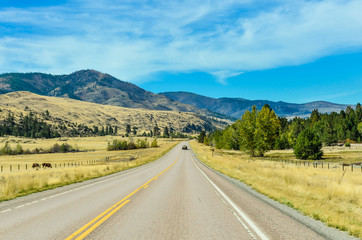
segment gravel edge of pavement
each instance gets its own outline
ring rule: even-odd
[[[326,226],[323,222],[314,219],[288,206],[274,200],[260,193],[253,189],[248,185],[236,179],[230,177],[224,174],[213,169],[204,163],[199,159],[191,148],[190,149],[193,155],[197,161],[207,168],[239,188],[240,189],[248,193],[267,204],[272,207],[280,211],[295,220],[304,225],[323,237],[327,239],[334,240],[339,240],[343,239],[350,240],[354,239],[357,240],[360,239],[350,235],[349,236],[348,232],[344,232],[334,228]]]

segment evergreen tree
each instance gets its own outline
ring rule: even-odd
[[[131,127],[128,123],[126,126],[126,133],[129,135],[131,132]]]
[[[201,131],[199,135],[197,140],[198,140],[199,143],[203,143],[206,136],[206,132],[205,131]]]
[[[136,135],[137,133],[137,129],[138,129],[135,125],[133,128],[133,135]]]
[[[274,111],[270,110],[270,107],[263,107],[259,113],[257,114],[256,123],[256,137],[255,135],[257,154],[259,156],[263,156],[265,152],[270,150],[274,147],[276,139],[278,135],[278,131],[280,127],[280,123]]]
[[[169,130],[167,126],[164,128],[164,131],[163,136],[167,138],[170,136]]]
[[[323,154],[322,147],[322,143],[318,135],[314,131],[309,129],[306,129],[302,131],[302,132],[298,137],[296,143],[294,147],[294,152],[295,156],[299,159],[309,159],[316,160],[321,159],[321,158]]]
[[[243,114],[240,126],[240,149],[245,151],[249,153],[252,156],[256,156],[256,148],[257,148],[255,136],[256,136],[256,128],[257,110],[255,106],[253,106],[251,112],[247,111]]]

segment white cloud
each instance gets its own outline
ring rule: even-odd
[[[264,9],[256,10],[258,5],[263,6],[263,1],[199,1],[161,1],[153,5],[148,2],[133,3],[122,1],[91,1],[79,0],[67,5],[56,7],[25,9],[0,9],[0,23],[8,29],[7,24],[15,25],[16,32],[0,38],[0,68],[4,71],[41,71],[55,73],[65,73],[86,68],[92,68],[115,75],[121,79],[131,81],[138,81],[142,78],[158,71],[204,71],[215,75],[224,85],[227,78],[243,72],[306,63],[322,57],[362,47],[362,1],[356,0],[304,1],[276,1]]]

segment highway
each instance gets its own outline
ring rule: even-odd
[[[143,166],[107,176],[38,193],[0,203],[0,239],[22,240],[27,239],[168,239],[307,239],[353,239],[345,233],[326,227],[321,223],[308,218],[287,207],[254,192],[246,186],[219,174],[211,170],[198,161],[191,150],[181,150],[182,145],[187,142],[178,145],[162,158],[154,162]]]

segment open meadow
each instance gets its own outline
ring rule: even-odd
[[[362,236],[362,169],[357,166],[352,170],[350,166],[342,170],[341,163],[351,163],[362,162],[362,145],[354,144],[351,148],[339,147],[328,147],[323,149],[325,153],[324,160],[320,160],[318,163],[324,162],[324,168],[319,164],[318,167],[313,167],[313,161],[296,161],[292,151],[288,150],[284,151],[272,151],[266,154],[266,158],[252,158],[240,151],[216,150],[212,151],[210,147],[200,144],[195,141],[191,141],[190,144],[197,157],[208,166],[229,176],[245,183],[257,191],[275,200],[294,208],[303,213],[316,219],[324,222],[328,225],[348,232],[352,235],[361,238]]]
[[[0,148],[4,146],[7,141],[13,149],[19,144],[25,149],[32,150],[36,148],[48,149],[56,143],[61,144],[66,143],[78,149],[80,152],[36,154],[16,155],[0,155],[0,166],[2,170],[0,173],[0,201],[6,200],[36,192],[57,187],[98,177],[142,165],[152,161],[156,160],[165,154],[181,140],[173,139],[156,139],[159,147],[155,148],[138,149],[122,151],[107,151],[108,143],[115,139],[124,140],[129,140],[118,136],[106,136],[102,137],[73,138],[53,139],[32,139],[11,137],[5,138],[0,138]],[[50,163],[53,168],[32,168],[32,163]],[[148,137],[148,142],[151,143],[153,139]],[[138,137],[133,140],[137,141]]]

